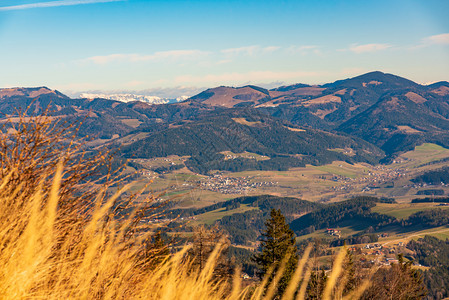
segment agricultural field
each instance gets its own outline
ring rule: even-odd
[[[183,157],[175,155],[170,155],[172,156],[154,158],[150,159],[132,159],[132,161],[137,163],[150,170],[162,167],[169,167],[175,165],[183,164],[183,162],[189,157]]]
[[[137,119],[133,118],[135,119],[130,118],[128,119],[121,119],[121,122],[126,125],[134,128],[137,128],[142,122]]]
[[[344,162],[339,162],[337,161],[327,165],[321,166],[313,166],[309,165],[308,167],[317,169],[318,170],[323,171],[329,174],[343,176],[354,179],[368,175],[367,174],[371,167],[367,164],[351,164]]]
[[[227,208],[222,208],[208,212],[195,216],[194,221],[191,222],[190,225],[194,225],[205,224],[209,225],[213,224],[213,222],[224,217],[224,216],[228,216],[237,213],[243,213],[247,211],[252,210],[259,209],[256,207],[251,206],[243,204],[238,208],[230,210],[225,209]]]
[[[445,209],[449,209],[449,206],[439,206],[435,203],[395,203],[391,204],[385,203],[377,203],[376,207],[372,208],[371,210],[378,213],[387,215],[392,216],[399,219],[405,219],[414,213],[421,211],[438,208]]]
[[[440,161],[449,158],[449,149],[447,149],[438,145],[429,143],[425,143],[419,146],[418,146],[412,151],[407,152],[399,156],[391,166],[397,167],[405,169],[418,169],[421,171],[429,169],[433,169],[437,166],[440,167],[448,164]]]

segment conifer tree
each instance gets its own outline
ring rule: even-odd
[[[254,259],[258,266],[259,271],[258,275],[263,278],[271,266],[274,266],[274,271],[270,278],[270,282],[274,277],[279,268],[282,260],[288,253],[292,254],[286,265],[284,273],[278,284],[277,295],[282,295],[289,282],[298,261],[298,255],[295,246],[295,237],[294,233],[290,228],[280,210],[272,209],[270,214],[270,218],[265,222],[266,230],[262,233],[261,252],[255,255]]]

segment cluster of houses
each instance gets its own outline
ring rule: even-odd
[[[405,176],[406,170],[397,169],[393,169],[387,168],[383,166],[377,166],[372,168],[375,172],[368,171],[368,174],[366,176],[355,178],[351,178],[341,175],[334,175],[330,180],[341,183],[341,185],[331,187],[335,191],[350,191],[354,189],[357,185],[362,184],[367,184],[362,190],[362,192],[367,192],[379,188],[381,184],[392,181],[400,177]]]
[[[276,182],[251,182],[249,177],[242,177],[238,178],[234,177],[226,177],[219,173],[209,176],[208,181],[202,181],[199,183],[201,188],[212,191],[217,192],[224,194],[246,194],[252,190],[256,188],[264,187],[273,186],[277,184]]]
[[[398,242],[398,243],[390,247],[382,245],[379,243],[367,244],[362,247],[353,246],[349,248],[350,251],[356,253],[361,254],[360,260],[364,262],[369,261],[376,264],[381,265],[389,265],[393,264],[398,263],[397,254],[401,252],[398,248],[404,246],[403,242]]]
[[[341,230],[329,228],[327,228],[326,233],[331,236],[335,236],[339,238],[341,237]]]

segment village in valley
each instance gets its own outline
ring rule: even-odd
[[[200,187],[207,190],[217,192],[224,194],[232,194],[245,195],[249,192],[253,191],[258,188],[265,187],[271,187],[275,186],[278,182],[253,182],[251,177],[229,177],[225,176],[221,173],[217,173],[207,177],[207,180],[200,182]]]

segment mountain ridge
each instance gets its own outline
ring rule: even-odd
[[[186,134],[193,125],[198,135],[206,132],[197,131],[202,121],[214,127],[213,120],[239,127],[240,135],[247,131],[246,125],[251,123],[250,118],[262,118],[277,120],[291,128],[323,130],[329,133],[363,140],[380,148],[391,158],[424,142],[430,142],[449,147],[449,101],[449,82],[442,81],[427,85],[422,85],[402,77],[377,71],[368,73],[322,85],[310,85],[299,83],[268,90],[254,85],[235,87],[222,86],[208,89],[179,103],[152,105],[141,101],[123,102],[99,98],[93,99],[72,99],[58,92],[45,87],[0,89],[0,112],[7,116],[13,116],[20,110],[25,111],[29,106],[28,115],[40,113],[48,107],[51,115],[61,118],[77,119],[86,118],[80,129],[80,135],[98,136],[106,140],[120,139],[129,135],[140,137],[139,132],[155,134],[162,131],[172,134],[181,128],[186,130],[181,134],[190,141],[193,137]],[[274,136],[270,130],[283,126],[274,125],[270,129],[266,127],[266,136]],[[249,140],[265,143],[262,135],[255,140],[253,135]],[[237,126],[232,119],[231,114],[242,121]],[[197,146],[191,144],[190,154],[198,150]],[[252,126],[250,136],[261,128]],[[225,126],[214,128],[215,132],[226,130]],[[287,134],[283,137],[296,140],[291,134]],[[227,116],[227,120],[217,119],[220,115]],[[285,153],[275,151],[276,155]],[[215,135],[209,132],[209,138]]]

